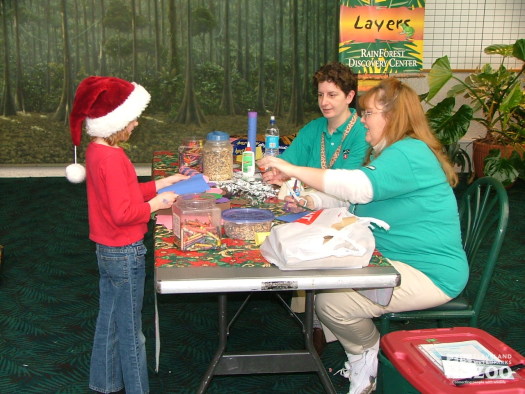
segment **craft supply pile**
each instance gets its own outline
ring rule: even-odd
[[[225,131],[213,131],[208,133],[205,138],[191,137],[182,141],[178,149],[175,168],[181,173],[191,177],[159,191],[172,191],[180,195],[171,209],[173,238],[175,246],[182,251],[199,251],[220,249],[224,238],[254,242],[259,245],[269,233],[275,216],[273,212],[267,208],[269,201],[276,202],[280,187],[263,182],[261,174],[255,163],[265,152],[265,143],[256,140],[257,130],[257,112],[248,112],[247,138],[233,138]],[[272,128],[274,153],[275,149],[276,122],[273,116],[268,128]]]
[[[346,208],[333,208],[314,211],[303,207],[301,196],[307,187],[293,177],[279,186],[265,183],[255,161],[264,155],[278,155],[275,150],[276,124],[273,116],[265,137],[272,145],[270,152],[262,151],[266,144],[256,145],[256,113],[250,111],[248,119],[248,138],[232,138],[228,133],[221,131],[210,131],[205,139],[191,138],[184,141],[178,151],[178,156],[172,157],[163,164],[166,172],[176,170],[190,177],[159,191],[172,191],[179,195],[168,214],[171,220],[157,217],[157,223],[165,226],[173,232],[173,245],[181,251],[192,252],[218,250],[222,253],[233,245],[258,250],[264,259],[283,270],[310,269],[343,269],[367,266],[376,247],[370,227],[374,225],[388,229],[388,224],[372,218],[358,218],[350,214]],[[251,149],[253,143],[257,150]]]

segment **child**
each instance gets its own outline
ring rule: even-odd
[[[86,177],[90,239],[95,242],[100,276],[99,287],[100,292],[99,309],[91,359],[89,387],[98,392],[107,393],[121,391],[124,387],[127,394],[147,393],[149,389],[144,336],[142,332],[141,312],[143,303],[145,275],[145,248],[143,239],[151,213],[157,210],[171,207],[177,195],[172,192],[156,193],[156,191],[188,177],[180,174],[139,184],[134,167],[125,152],[118,144],[127,141],[138,123],[137,119],[149,103],[150,95],[142,86],[118,78],[93,76],[82,80],[77,89],[70,118],[70,130],[75,147],[80,144],[82,125],[85,121],[86,133],[92,137],[86,152],[86,171],[77,163],[67,166],[66,175],[71,182],[78,183]]]

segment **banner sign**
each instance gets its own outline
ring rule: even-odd
[[[383,74],[420,72],[423,62],[424,0],[409,0],[394,2],[390,1],[358,0],[340,0],[340,27],[339,60],[352,68],[354,72],[362,74]]]

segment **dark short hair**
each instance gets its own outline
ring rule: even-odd
[[[357,93],[357,75],[353,73],[351,68],[339,62],[330,62],[320,67],[313,77],[313,82],[314,90],[317,90],[318,84],[325,81],[334,83],[337,86],[346,94],[353,90]]]

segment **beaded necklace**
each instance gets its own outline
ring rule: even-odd
[[[357,113],[354,113],[345,130],[340,143],[330,160],[328,167],[327,168],[326,158],[325,137],[323,132],[321,135],[321,157],[320,155],[321,163],[321,169],[331,169],[340,154],[341,148],[344,141],[347,136],[355,123],[357,119]]]

